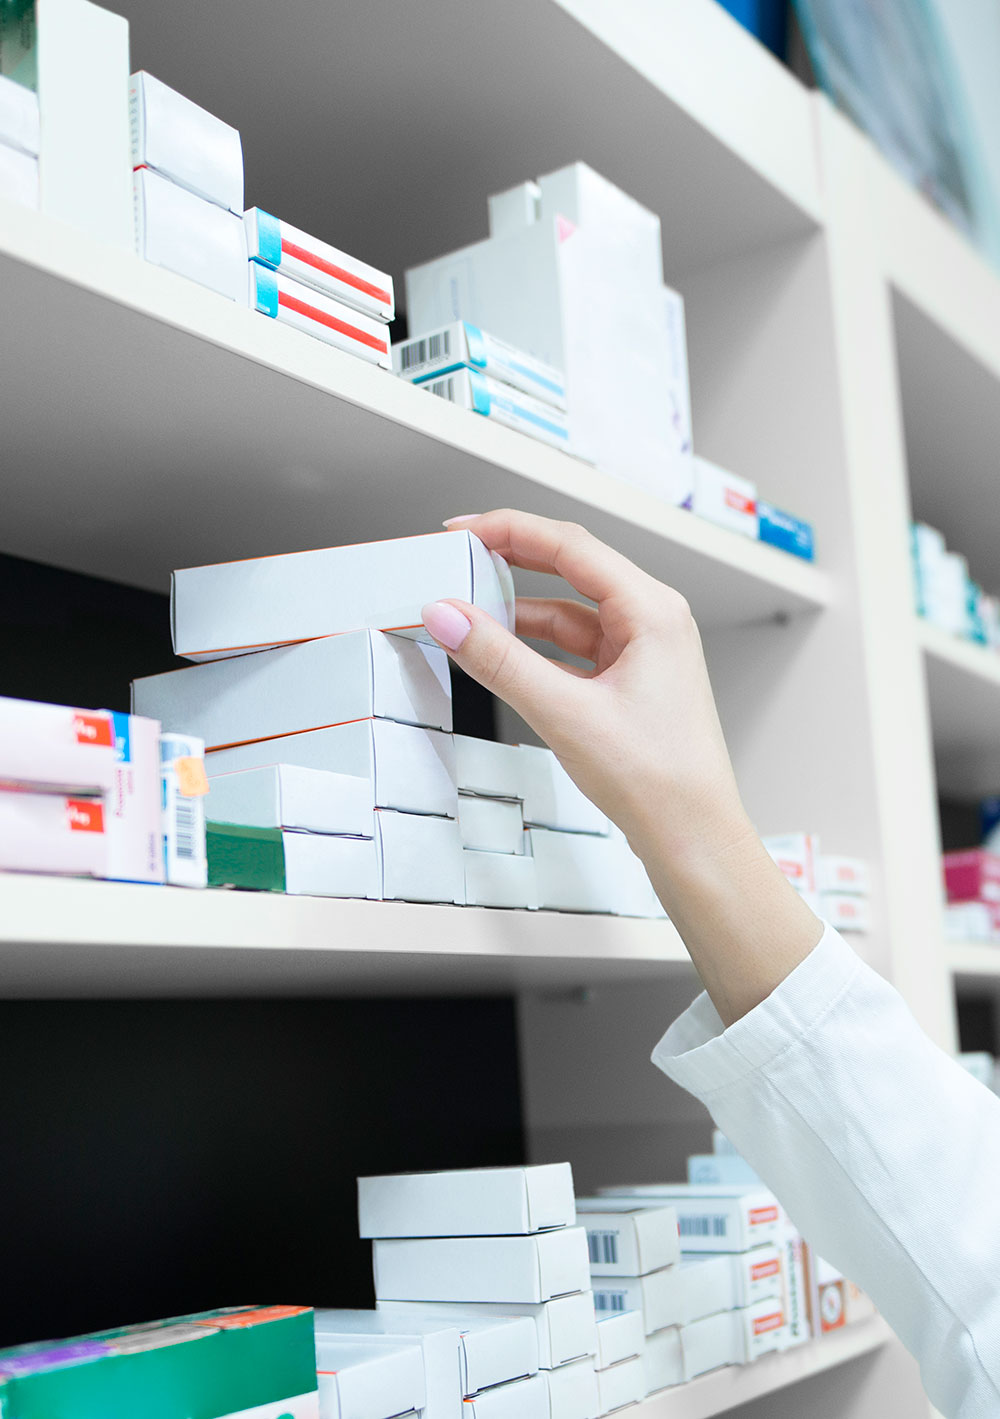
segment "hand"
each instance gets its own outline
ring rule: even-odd
[[[819,923],[767,856],[743,809],[716,709],[697,627],[684,599],[576,525],[507,510],[449,520],[448,527],[465,527],[514,566],[559,575],[596,605],[561,599],[517,599],[517,633],[550,643],[591,663],[589,671],[546,659],[477,608],[460,601],[437,602],[423,608],[424,624],[462,669],[512,706],[552,749],[580,788],[622,829],[644,862],[664,905],[683,936],[721,1015],[735,1019],[768,993],[819,939]],[[731,932],[747,946],[747,911],[764,909],[763,968],[741,984],[719,955]],[[788,919],[791,948],[782,950],[781,926]]]

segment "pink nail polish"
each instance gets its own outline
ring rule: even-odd
[[[424,606],[422,610],[423,623],[434,638],[447,649],[456,650],[461,646],[471,628],[471,621],[454,606],[445,602],[435,602]]]
[[[457,524],[474,520],[483,514],[475,513],[455,516],[445,520],[442,525],[447,528]]]

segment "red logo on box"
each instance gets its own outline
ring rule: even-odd
[[[731,488],[726,488],[724,494],[724,500],[727,506],[742,513],[751,514],[756,513],[756,500]]]
[[[751,1279],[754,1281],[760,1280],[778,1273],[780,1269],[780,1263],[778,1258],[773,1258],[767,1261],[758,1263],[751,1267]]]
[[[775,1205],[750,1209],[749,1216],[750,1226],[766,1223],[778,1221],[778,1207]]]
[[[73,730],[78,743],[99,746],[113,747],[112,725],[109,717],[101,714],[89,714],[80,712],[73,715]]]
[[[753,1323],[753,1332],[755,1336],[767,1333],[781,1327],[784,1323],[784,1317],[782,1312],[777,1312],[755,1319]]]
[[[71,831],[101,833],[105,831],[103,808],[101,802],[79,799],[66,799],[67,822]]]

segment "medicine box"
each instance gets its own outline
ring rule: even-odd
[[[596,1369],[602,1370],[643,1354],[646,1338],[641,1312],[633,1310],[620,1312],[603,1311],[597,1318],[597,1342]]]
[[[399,1416],[423,1409],[426,1394],[422,1350],[417,1344],[404,1344],[389,1337],[382,1343],[365,1343],[356,1339],[337,1338],[316,1334],[316,1362],[320,1409],[323,1419],[352,1419],[359,1415]]]
[[[314,289],[304,286],[278,271],[251,261],[247,275],[249,305],[259,313],[385,369],[391,369],[391,347],[386,325]]]
[[[173,642],[176,654],[191,660],[210,659],[362,629],[397,631],[434,644],[421,619],[422,606],[438,599],[457,599],[470,602],[514,630],[514,584],[507,564],[468,531],[457,530],[379,542],[350,545],[179,570],[172,575],[171,608]]]
[[[70,797],[55,793],[41,793],[12,788],[0,788],[0,868],[8,870],[104,877],[108,875],[109,857],[106,808],[100,798]]]
[[[493,1317],[463,1319],[460,1323],[461,1394],[468,1397],[499,1384],[537,1374],[539,1367],[538,1337],[534,1320],[528,1316]]]
[[[681,1258],[677,1214],[672,1206],[639,1206],[627,1200],[619,1204],[606,1197],[578,1198],[576,1203],[578,1220],[586,1229],[592,1276],[639,1276],[674,1264]]]
[[[463,862],[465,878],[465,901],[467,906],[537,910],[539,902],[536,863],[531,856],[463,849]]]
[[[166,883],[172,885],[199,889],[207,887],[207,853],[206,844],[204,743],[193,736],[162,732],[160,739],[161,816]]]
[[[374,807],[452,817],[457,815],[453,741],[446,733],[380,719],[369,719],[213,751],[206,757],[210,775],[275,764],[286,763],[365,778],[370,783]]]
[[[464,1237],[534,1233],[573,1226],[575,1219],[572,1173],[569,1162],[518,1167],[467,1169],[439,1172],[394,1174],[358,1178],[359,1235],[363,1238]]]
[[[820,906],[819,915],[840,931],[848,931],[867,932],[871,930],[871,915],[868,900],[862,896],[828,892],[820,894]]]
[[[663,280],[661,223],[658,216],[584,163],[576,162],[537,179],[539,216],[567,220],[575,227],[603,229],[614,234],[633,277],[653,286],[659,285]]]
[[[520,803],[485,797],[460,794],[458,801],[458,819],[464,848],[495,854],[523,854],[525,850],[522,811]]]
[[[813,561],[815,556],[814,532],[810,523],[778,508],[769,502],[758,499],[757,506],[759,540],[808,561]]]
[[[519,747],[463,735],[455,735],[457,781],[459,792],[482,796],[521,801],[524,791],[524,774],[525,758]]]
[[[779,1207],[772,1193],[761,1187],[733,1185],[694,1185],[679,1183],[665,1183],[604,1188],[600,1190],[602,1196],[631,1197],[641,1202],[667,1202],[676,1208],[682,1252],[740,1252],[763,1243],[776,1241],[779,1229]]]
[[[251,208],[244,215],[250,259],[284,275],[380,322],[391,322],[395,313],[393,284],[391,276],[313,237],[258,208]]]
[[[739,1155],[714,1153],[702,1155],[689,1155],[687,1162],[687,1181],[692,1184],[763,1185],[758,1175],[748,1163]]]
[[[385,1345],[386,1341],[403,1346],[415,1345],[420,1349],[424,1374],[425,1396],[422,1419],[462,1419],[462,1395],[460,1375],[460,1335],[457,1326],[435,1321],[400,1320],[375,1310],[318,1310],[313,1317],[317,1346],[327,1340],[351,1340],[359,1344]]]
[[[820,854],[816,860],[817,887],[820,892],[834,893],[865,894],[869,888],[869,875],[867,865],[863,860],[851,857]]]
[[[169,730],[196,733],[210,750],[373,717],[449,731],[453,723],[448,655],[438,647],[375,631],[360,631],[233,657],[138,679],[132,685],[133,711],[158,717]]]
[[[817,889],[817,860],[819,853],[819,842],[817,836],[807,833],[792,833],[766,837],[762,840],[765,848],[790,883],[801,893],[814,893]]]
[[[475,369],[495,380],[533,396],[537,400],[561,410],[567,408],[564,376],[560,370],[481,330],[467,321],[455,322],[397,345],[393,352],[394,370],[401,376],[415,383],[423,383],[464,368]]]
[[[37,93],[23,84],[0,75],[0,144],[19,150],[23,153],[37,158],[40,144],[39,105]]]
[[[798,1232],[787,1218],[783,1217],[778,1247],[781,1253],[784,1304],[787,1332],[787,1343],[789,1347],[804,1343],[811,1338],[812,1332],[809,1318],[808,1289],[806,1274],[806,1246]]]
[[[285,764],[218,775],[209,780],[210,790],[207,806],[214,822],[374,839],[374,821],[371,785],[369,779]]]
[[[582,1228],[569,1227],[528,1235],[443,1237],[375,1240],[373,1247],[375,1294],[380,1299],[451,1301],[488,1301],[538,1303],[569,1293],[586,1290],[589,1285],[586,1238]]]
[[[753,481],[738,476],[700,456],[693,455],[694,481],[692,507],[694,514],[755,540],[758,535],[757,490]]]
[[[804,1272],[811,1329],[814,1336],[819,1336],[841,1328],[846,1324],[846,1281],[842,1274],[817,1254],[810,1245],[804,1247]]]
[[[641,1401],[647,1394],[646,1368],[642,1357],[638,1356],[621,1362],[612,1368],[596,1372],[598,1392],[598,1414],[607,1415]]]
[[[0,143],[0,199],[36,210],[39,206],[39,160],[1,142]]]
[[[681,1268],[679,1263],[641,1276],[615,1276],[603,1275],[591,1277],[596,1313],[638,1310],[642,1313],[646,1335],[682,1320],[682,1281]]]
[[[464,866],[457,823],[449,818],[379,809],[375,812],[376,842],[381,879],[381,895],[384,900],[458,904],[465,904]]]
[[[595,1312],[592,1293],[588,1290],[541,1303],[442,1303],[379,1301],[378,1308],[394,1316],[435,1316],[444,1319],[455,1318],[459,1320],[489,1316],[496,1317],[516,1315],[530,1318],[535,1327],[540,1369],[551,1369],[587,1355],[595,1355],[597,1346]]]
[[[609,828],[608,819],[580,790],[551,750],[543,747],[520,745],[524,820],[527,825],[577,833],[607,835]]]
[[[243,223],[234,214],[202,198],[148,169],[138,169],[133,176],[134,192],[135,250],[145,260],[195,282],[240,305],[247,305],[246,247]]]
[[[680,1331],[685,1380],[689,1381],[701,1374],[728,1364],[746,1364],[771,1351],[783,1348],[786,1336],[783,1309],[779,1301],[766,1300],[744,1309],[715,1314],[681,1327]]]
[[[464,1419],[554,1419],[550,1404],[548,1384],[545,1376],[538,1374],[531,1377],[500,1385],[492,1389],[480,1392],[464,1401]]]
[[[646,1338],[646,1348],[643,1356],[648,1393],[653,1394],[663,1389],[682,1383],[685,1378],[680,1328],[671,1326]]]
[[[948,902],[982,901],[990,903],[1000,903],[1000,855],[980,849],[969,849],[945,853],[943,858],[944,880]]]
[[[491,194],[488,198],[488,219],[490,236],[499,236],[513,230],[519,230],[538,221],[541,214],[541,189],[535,181],[527,181],[497,194]]]
[[[536,867],[539,906],[544,909],[578,912],[609,913],[615,911],[620,858],[615,845],[609,839],[591,835],[532,828],[528,834],[530,849]]]
[[[550,1419],[595,1419],[602,1413],[597,1379],[592,1358],[588,1357],[545,1372],[549,1393]]]
[[[442,376],[420,382],[420,386],[433,395],[558,448],[571,449],[568,415],[554,407],[474,369],[462,368]]]
[[[178,185],[242,218],[244,199],[244,167],[240,132],[143,70],[131,77],[129,85],[129,109],[132,167],[149,168]]]
[[[716,1312],[744,1307],[770,1297],[784,1297],[784,1279],[780,1247],[774,1244],[765,1244],[745,1252],[684,1254],[680,1269],[682,1323],[687,1323]]]
[[[371,839],[352,838],[208,821],[206,836],[209,886],[274,891],[299,895],[378,899],[382,896],[377,843]]]
[[[159,755],[160,725],[157,720],[115,711],[112,718],[115,741],[114,784],[105,801],[105,825],[108,842],[108,876],[115,880],[160,884],[164,882],[165,868],[162,844],[160,760]]]
[[[116,757],[114,729],[110,713],[32,701],[0,697],[0,784],[14,784],[83,795],[98,795],[110,790],[114,782]]]

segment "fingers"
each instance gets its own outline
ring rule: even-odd
[[[569,653],[590,660],[596,660],[601,638],[601,628],[598,613],[593,607],[569,600],[534,598],[518,598],[516,605],[516,628],[519,635],[550,643]]]

